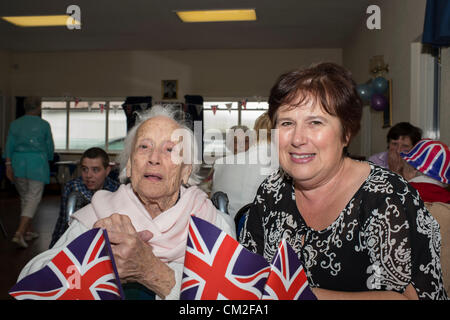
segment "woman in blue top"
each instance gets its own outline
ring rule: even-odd
[[[51,130],[49,123],[40,117],[41,111],[41,99],[37,97],[27,97],[24,102],[25,115],[12,122],[10,126],[6,143],[4,158],[6,158],[6,174],[9,180],[14,183],[21,199],[21,217],[19,226],[12,241],[24,248],[28,247],[26,240],[31,240],[39,235],[31,231],[31,222],[34,215],[41,200],[45,184],[49,184],[50,176],[49,161],[53,159],[54,145]]]

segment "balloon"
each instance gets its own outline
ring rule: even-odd
[[[385,96],[382,95],[377,93],[374,93],[371,98],[371,106],[374,110],[379,111],[381,111],[385,110],[388,105],[388,101]]]
[[[372,82],[373,89],[375,93],[379,93],[380,94],[384,93],[387,89],[388,87],[388,81],[384,78],[380,76],[378,77],[376,77]]]
[[[371,96],[373,92],[371,86],[368,84],[365,83],[357,85],[357,92],[360,97],[363,101],[364,102],[369,102],[371,98]]]

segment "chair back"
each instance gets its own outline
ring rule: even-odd
[[[447,293],[450,293],[450,205],[442,202],[426,202],[425,205],[432,216],[436,219],[440,226],[441,240],[441,254],[440,258],[443,276],[444,286]]]
[[[240,234],[245,222],[251,207],[254,204],[252,203],[248,203],[240,209],[239,209],[234,218],[236,229],[236,234],[239,239]]]
[[[67,199],[66,214],[66,223],[68,223],[72,214],[76,211],[76,208],[78,196],[78,192],[76,191],[72,191],[69,195]]]

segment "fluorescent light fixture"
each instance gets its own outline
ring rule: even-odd
[[[17,26],[24,27],[36,27],[59,26],[66,26],[69,18],[72,20],[69,20],[69,24],[73,24],[80,25],[80,22],[75,19],[71,16],[67,15],[49,15],[47,16],[11,16],[1,17],[5,20]]]
[[[176,13],[181,20],[188,23],[193,22],[213,22],[236,21],[256,21],[256,14],[255,9],[236,9],[234,10],[216,10],[182,11],[176,11]]]

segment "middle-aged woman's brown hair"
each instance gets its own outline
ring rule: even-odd
[[[294,107],[302,105],[308,101],[308,99],[313,99],[320,104],[324,111],[331,115],[338,117],[343,129],[343,141],[349,143],[352,138],[359,132],[362,113],[362,102],[356,90],[356,84],[348,70],[334,63],[320,63],[304,69],[295,70],[281,75],[271,90],[269,100],[269,108],[268,113],[274,128],[276,123],[277,110],[283,105],[290,105]]]

